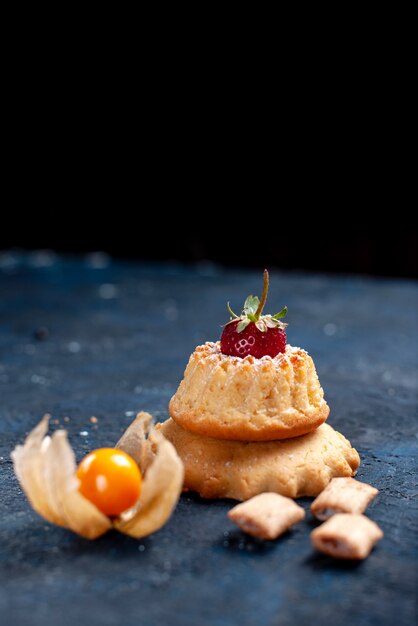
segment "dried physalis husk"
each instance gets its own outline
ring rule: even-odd
[[[141,496],[134,506],[120,515],[114,522],[115,528],[124,533],[136,538],[144,537],[161,528],[169,518],[176,505],[182,489],[184,474],[184,466],[173,446],[159,431],[151,430],[148,439],[142,439],[149,425],[151,418],[148,413],[139,413],[136,419],[127,430],[116,446],[131,455],[135,446],[132,442],[142,441],[142,452],[135,458],[145,475],[142,485]]]
[[[17,446],[12,453],[12,457],[16,475],[34,510],[50,522],[68,528],[82,536],[91,539],[97,538],[113,527],[134,537],[141,537],[160,529],[170,516],[178,500],[181,490],[183,478],[183,465],[172,445],[161,435],[147,437],[152,418],[149,414],[140,413],[116,445],[136,459],[145,474],[141,494],[137,503],[120,517],[112,520],[102,513],[78,491],[79,484],[75,474],[76,466],[74,453],[68,442],[66,430],[57,430],[51,437],[47,436],[49,416],[45,416],[41,422],[30,432],[23,446]]]
[[[43,517],[49,521],[72,530],[77,533],[87,538],[92,539],[101,535],[111,528],[111,521],[78,492],[78,482],[75,476],[76,466],[74,454],[68,442],[66,430],[56,430],[51,437],[45,436],[48,429],[49,416],[45,415],[41,422],[30,432],[23,446],[17,446],[12,453],[12,457],[16,475],[33,508]]]
[[[153,419],[149,413],[143,412],[139,412],[135,419],[125,431],[114,447],[120,449],[130,456],[138,465],[142,474],[144,474],[149,460],[149,445],[147,445],[147,434],[149,433]]]

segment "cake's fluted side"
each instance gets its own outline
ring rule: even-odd
[[[248,356],[243,359],[221,354],[219,343],[208,343],[196,348],[190,359],[179,387],[169,404],[170,416],[182,427],[197,434],[221,439],[247,441],[266,441],[295,437],[314,430],[328,418],[329,410],[312,360],[306,351],[287,345],[286,352],[273,358],[267,356],[260,359]]]

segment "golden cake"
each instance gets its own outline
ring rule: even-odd
[[[354,476],[360,463],[359,455],[346,438],[327,424],[322,425],[314,431],[305,435],[284,441],[258,442],[224,441],[194,434],[180,427],[171,418],[157,427],[174,446],[184,465],[185,473],[184,488],[197,492],[204,498],[232,498],[238,500],[245,500],[264,492],[274,492],[293,498],[304,496],[317,496],[334,477]]]
[[[329,410],[312,359],[306,351],[286,344],[286,350],[273,357],[266,355],[259,359],[249,354],[243,358],[223,354],[219,343],[208,342],[197,347],[191,356],[179,388],[169,403],[169,413],[178,425],[196,434],[204,436],[237,441],[267,441],[290,438],[307,433],[317,428],[328,418]]]

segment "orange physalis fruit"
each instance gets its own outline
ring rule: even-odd
[[[77,470],[76,475],[80,482],[79,489],[80,493],[106,515],[112,517],[120,514],[135,504],[140,495],[142,479],[138,466],[130,456],[121,450],[112,448],[101,448],[91,452],[82,460]]]

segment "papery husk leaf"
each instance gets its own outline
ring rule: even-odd
[[[147,454],[152,454],[152,447],[157,449],[153,460],[149,465],[144,478],[140,497],[135,506],[121,515],[114,523],[115,528],[121,532],[136,538],[141,538],[158,530],[164,525],[171,515],[177,503],[181,493],[184,475],[184,467],[173,445],[157,431],[153,430],[146,443],[148,447]]]
[[[149,431],[153,418],[149,413],[141,412],[137,414],[135,419],[126,430],[115,446],[115,448],[120,449],[132,457],[139,466],[142,473],[145,472],[150,459],[149,460],[148,450],[149,446],[146,437]]]
[[[58,525],[65,525],[60,516],[49,501],[48,495],[45,490],[45,467],[46,451],[50,441],[49,437],[45,437],[48,429],[50,415],[45,415],[39,423],[28,435],[23,445],[18,445],[11,454],[14,466],[15,473],[23,490],[27,496],[32,508],[39,514],[47,520]]]
[[[67,528],[88,539],[95,539],[109,530],[112,526],[111,520],[78,491],[79,482],[75,475],[76,465],[74,453],[68,441],[67,432],[63,430],[58,430],[52,436],[50,444],[47,450],[48,458],[48,463],[46,479],[47,483],[46,489],[52,502],[60,513]]]
[[[91,539],[96,538],[111,528],[111,521],[78,492],[78,482],[75,476],[75,461],[74,454],[67,440],[67,433],[63,431],[56,431],[51,438],[47,434],[49,418],[47,414],[36,427],[30,432],[23,445],[18,445],[11,454],[16,475],[31,505],[35,511],[49,522],[68,528],[85,537]]]

